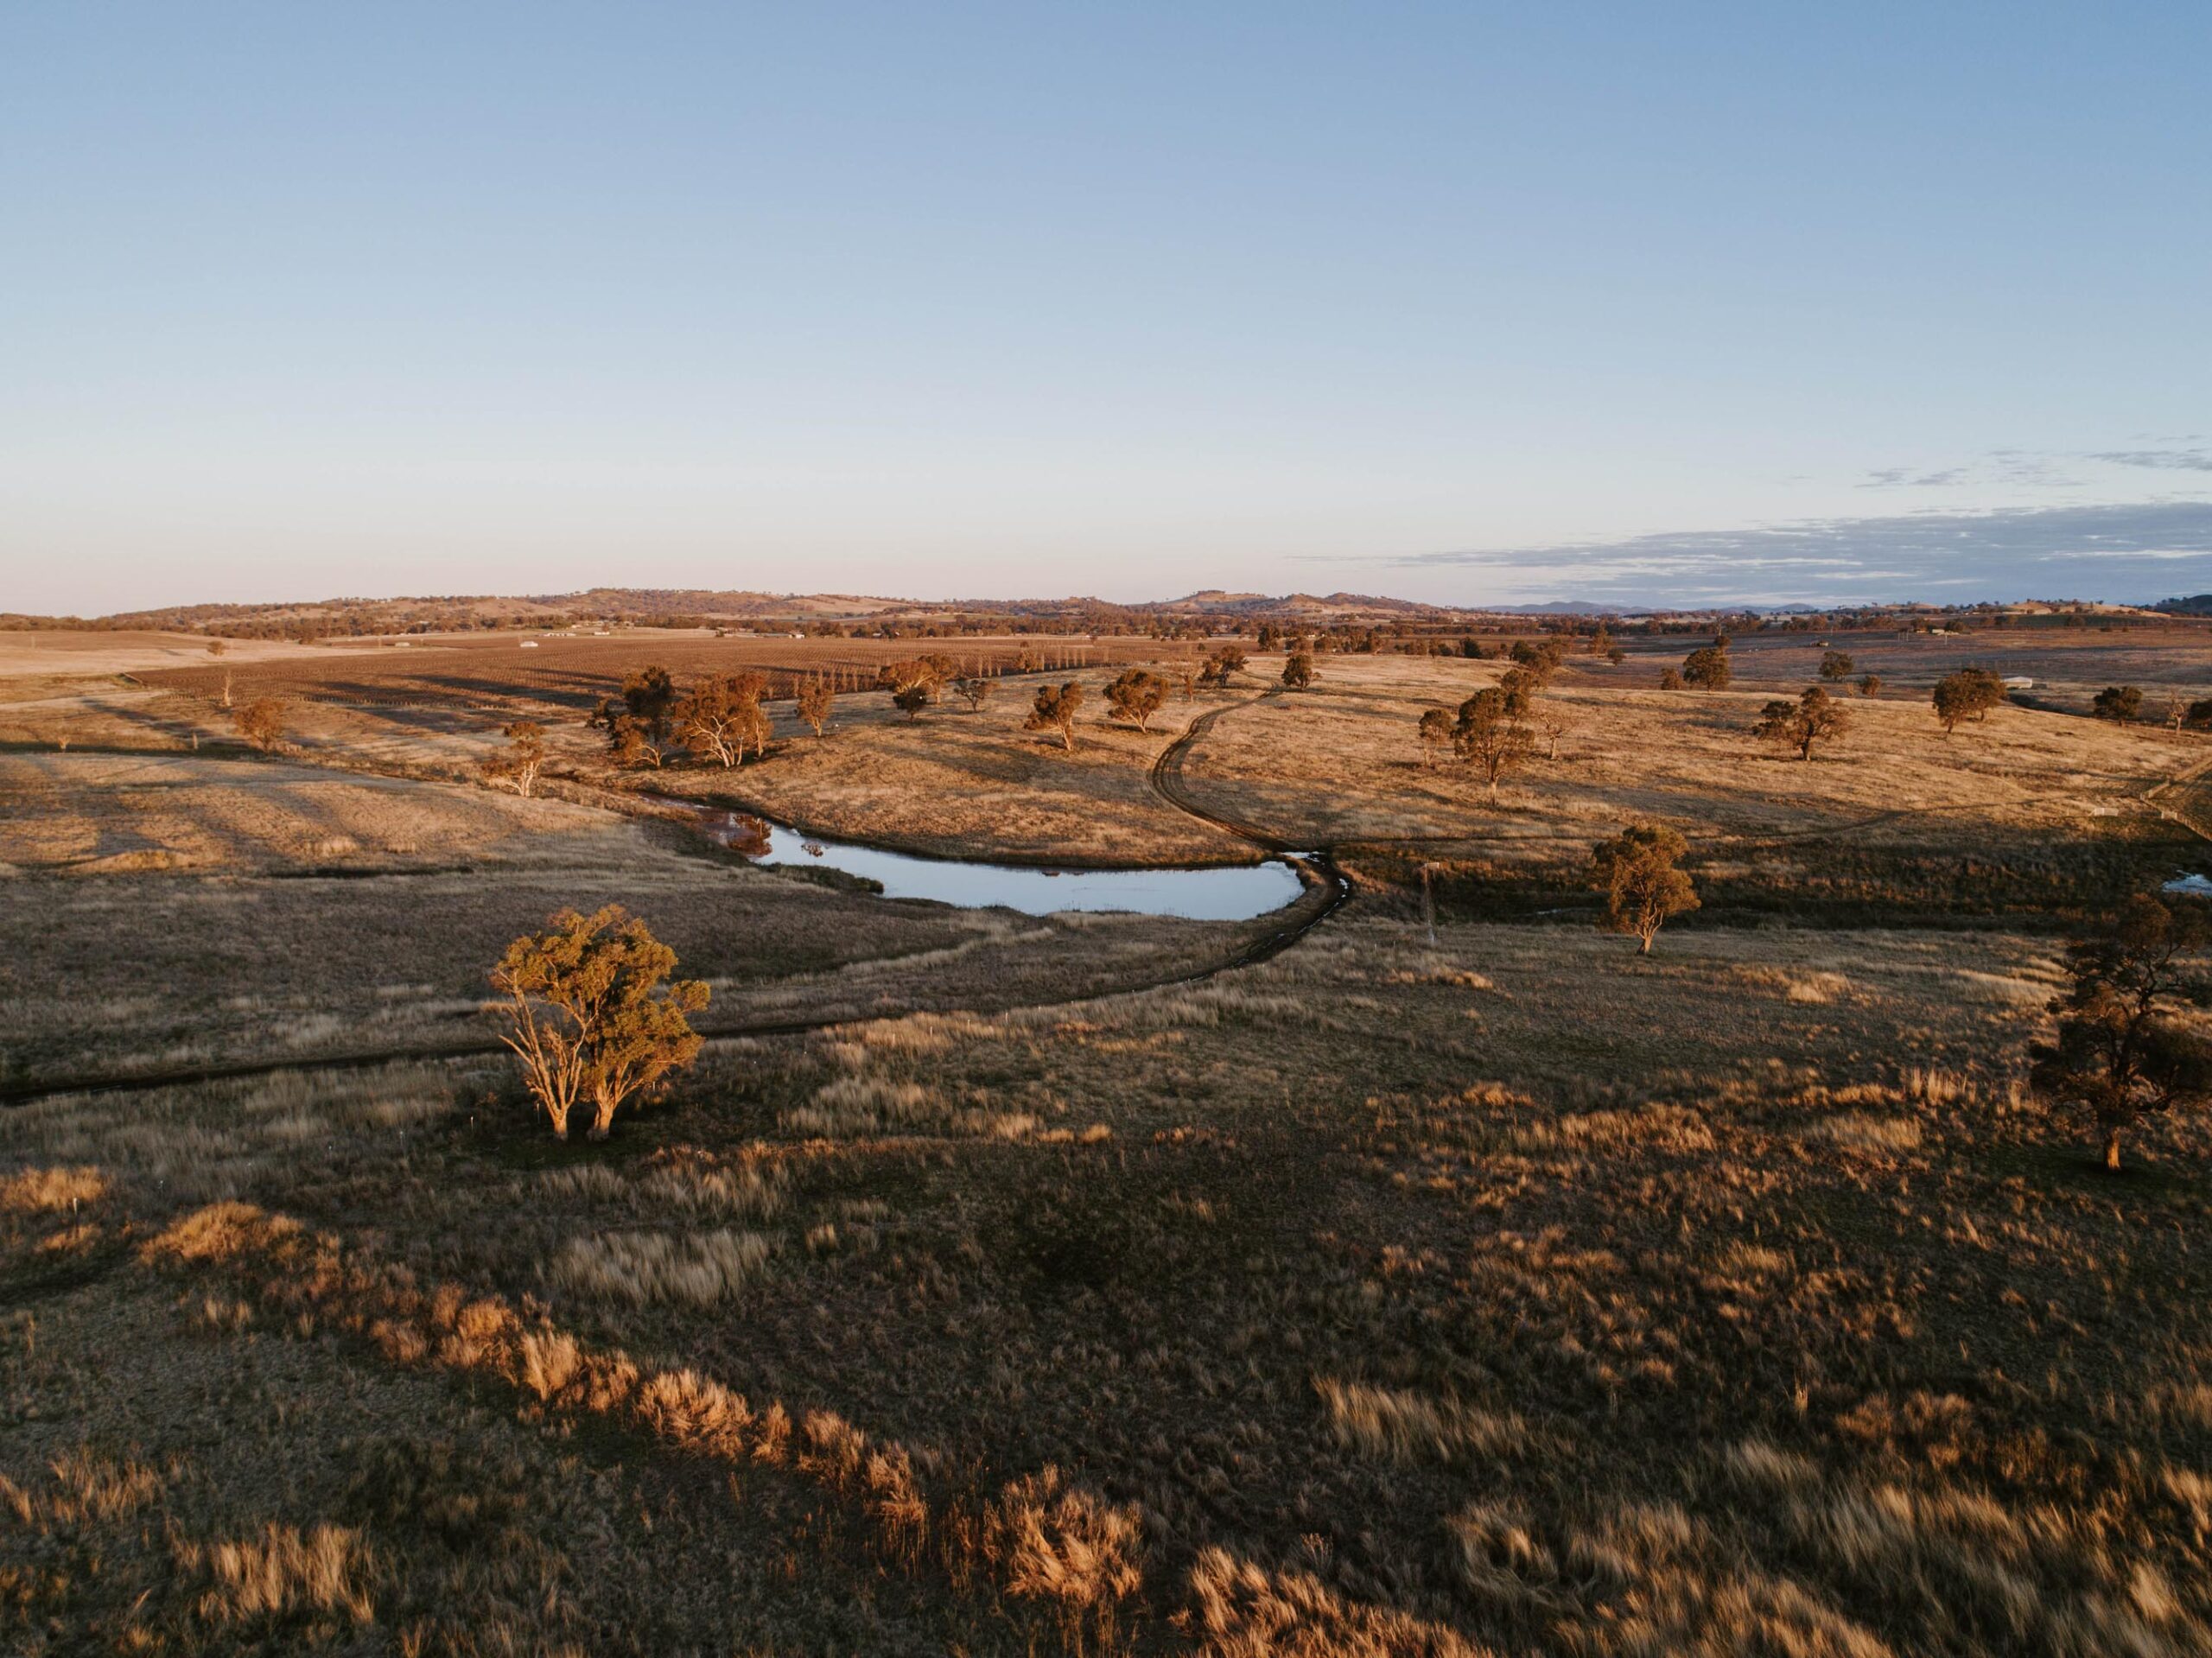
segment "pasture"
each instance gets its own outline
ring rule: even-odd
[[[2089,721],[2070,699],[2110,676],[2212,693],[2202,632],[2018,642],[2052,696],[1942,734],[1927,698],[1961,641],[1851,641],[1885,684],[1808,763],[1748,734],[1763,702],[1808,683],[1819,642],[1742,638],[1729,691],[1659,691],[1656,670],[1700,641],[1630,639],[1624,664],[1570,654],[1537,707],[1560,729],[1498,788],[1421,749],[1417,719],[1498,679],[1497,661],[1326,653],[1300,692],[1261,653],[1227,687],[1173,691],[1147,731],[1104,719],[1103,685],[1147,640],[904,715],[879,691],[843,695],[820,739],[778,704],[765,759],[620,768],[582,715],[639,664],[813,672],[855,642],[711,639],[299,649],[55,672],[59,647],[0,683],[0,1619],[24,1653],[129,1652],[1540,1654],[2191,1654],[2212,1644],[2212,1396],[2201,1119],[2151,1119],[2117,1180],[2022,1082],[2071,937],[2114,899],[2204,864],[2201,735]],[[603,1142],[554,1141],[522,1096],[481,1006],[501,946],[560,905],[638,912],[712,990],[700,1064]],[[748,805],[814,829],[942,854],[1177,864],[1332,848],[1354,890],[1255,924],[948,909],[743,864],[652,807],[657,792]],[[1633,818],[1680,828],[1706,908],[1666,929],[1652,956],[1595,926],[1589,848]],[[477,766],[516,717],[548,724],[548,798],[491,788]],[[224,667],[289,705],[278,751],[247,754],[219,703]],[[1071,755],[1021,719],[1037,684],[1074,677],[1089,691]]]

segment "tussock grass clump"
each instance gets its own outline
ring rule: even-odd
[[[982,1099],[963,1103],[949,1101],[939,1091],[917,1084],[861,1073],[837,1077],[817,1089],[808,1104],[788,1109],[780,1115],[783,1128],[793,1134],[824,1140],[906,1132],[1018,1140],[1040,1127],[1033,1114],[994,1109]]]
[[[304,1534],[295,1527],[270,1524],[260,1537],[205,1545],[179,1539],[174,1546],[178,1565],[188,1572],[203,1572],[212,1585],[198,1603],[201,1617],[210,1623],[224,1623],[277,1618],[309,1610],[344,1613],[358,1624],[373,1622],[376,1608],[365,1582],[374,1566],[358,1530],[321,1523]]]
[[[1331,1429],[1338,1444],[1366,1455],[1404,1464],[1426,1460],[1457,1461],[1469,1453],[1500,1459],[1531,1450],[1535,1440],[1526,1423],[1516,1413],[1491,1413],[1453,1400],[1318,1376],[1314,1384],[1329,1413]]]
[[[1421,950],[1402,966],[1385,974],[1383,982],[1389,984],[1432,984],[1486,991],[1497,989],[1491,978],[1435,950]]]
[[[96,1202],[106,1195],[109,1188],[107,1177],[96,1166],[30,1168],[0,1179],[0,1210],[19,1213],[46,1213]]]
[[[765,1222],[781,1215],[790,1202],[791,1178],[789,1168],[776,1163],[750,1162],[732,1167],[712,1157],[680,1147],[658,1153],[643,1173],[632,1178],[602,1164],[583,1164],[548,1171],[536,1177],[536,1184],[544,1193],[616,1205],[639,1215],[676,1214],[713,1220]]]
[[[1311,1572],[1294,1569],[1271,1570],[1216,1545],[1202,1549],[1187,1580],[1192,1605],[1190,1620],[1209,1658],[1477,1658],[1491,1648],[1475,1646],[1445,1624],[1390,1607],[1368,1604],[1333,1589]]]
[[[569,1242],[555,1259],[551,1273],[556,1282],[591,1298],[633,1304],[671,1303],[702,1307],[722,1302],[759,1276],[775,1249],[772,1239],[762,1234],[724,1229],[703,1234],[613,1233]]]
[[[1804,1130],[1804,1137],[1851,1150],[1876,1153],[1899,1153],[1917,1150],[1923,1143],[1923,1131],[1920,1122],[1911,1118],[1849,1112],[1816,1121]]]
[[[28,1489],[0,1473],[0,1510],[12,1514],[17,1523],[42,1535],[93,1523],[113,1523],[136,1513],[160,1496],[163,1482],[153,1470],[129,1458],[118,1462],[100,1456],[84,1445],[60,1452],[48,1463],[48,1482]]]

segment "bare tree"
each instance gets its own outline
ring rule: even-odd
[[[1037,691],[1031,714],[1025,719],[1025,730],[1039,731],[1058,730],[1065,749],[1071,753],[1075,746],[1072,734],[1077,716],[1085,694],[1079,682],[1068,681],[1057,687],[1045,685]]]
[[[1649,954],[1656,933],[1669,918],[1700,907],[1691,878],[1676,866],[1688,849],[1684,837],[1669,825],[1643,821],[1631,825],[1617,836],[1593,848],[1592,871],[1595,884],[1607,894],[1602,925],[1610,931],[1637,936],[1641,954]]]
[[[550,1120],[556,1136],[566,1139],[571,1112],[587,1097],[594,1106],[589,1137],[605,1139],[617,1109],[695,1060],[702,1041],[686,1018],[707,1006],[709,988],[701,981],[671,981],[676,955],[619,905],[608,905],[589,917],[565,909],[551,918],[548,932],[516,938],[490,975],[493,988],[509,999],[502,1041],[518,1057],[526,1088]]]
[[[1135,723],[1140,730],[1148,730],[1148,720],[1166,702],[1169,690],[1166,680],[1145,670],[1133,667],[1125,670],[1105,688],[1111,716]]]
[[[1485,778],[1491,800],[1496,800],[1500,777],[1524,764],[1533,750],[1534,738],[1528,727],[1510,714],[1505,692],[1496,687],[1476,692],[1460,705],[1453,730],[1454,748],[1461,761],[1472,765]]]
[[[811,727],[817,737],[820,737],[833,708],[835,690],[827,677],[817,674],[801,681],[796,689],[795,711],[798,718]]]
[[[233,722],[241,737],[257,752],[271,752],[282,740],[286,724],[286,705],[281,699],[264,697],[253,700],[234,711]]]
[[[1535,723],[1538,732],[1545,740],[1547,749],[1546,759],[1555,762],[1558,758],[1558,746],[1560,739],[1570,728],[1566,720],[1553,708],[1548,706],[1535,716]]]
[[[1794,747],[1801,759],[1809,761],[1815,742],[1840,736],[1848,727],[1848,714],[1842,702],[1818,686],[1808,688],[1796,702],[1778,698],[1765,704],[1754,731],[1756,735]]]
[[[2205,946],[2206,927],[2194,909],[2177,913],[2154,899],[2139,895],[2121,912],[2103,937],[2075,945],[2069,954],[2070,986],[2050,1004],[2056,1026],[2053,1040],[2032,1047],[2030,1084],[2037,1097],[2058,1109],[2086,1111],[2100,1131],[2103,1167],[2119,1172],[2123,1134],[2144,1117],[2212,1101],[2212,1045],[2201,1032],[2171,1018],[2166,1006],[2191,991],[2201,1001],[2201,990],[2188,976]]]
[[[545,758],[544,728],[536,721],[521,719],[503,727],[501,734],[508,740],[506,747],[485,758],[480,767],[490,782],[511,784],[521,797],[531,797]]]

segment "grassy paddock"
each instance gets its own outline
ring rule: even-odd
[[[88,721],[143,754],[10,753],[0,829],[0,1045],[11,1081],[293,1058],[308,1067],[225,1082],[43,1097],[0,1118],[0,1617],[26,1653],[773,1651],[1280,1655],[2183,1655],[2212,1647],[2212,1387],[2197,1124],[2152,1124],[2116,1180],[2018,1087],[2074,916],[2185,861],[2200,743],[2011,708],[1945,741],[1917,696],[1853,705],[1855,732],[1809,765],[1769,757],[1745,727],[1794,661],[1776,646],[1740,696],[1640,689],[1649,664],[1569,665],[1551,696],[1560,746],[1488,801],[1464,772],[1423,766],[1413,721],[1495,677],[1494,663],[1328,657],[1311,693],[1240,689],[1169,708],[1156,735],[1084,729],[1071,759],[1020,730],[1017,695],[905,723],[870,697],[733,777],[681,767],[649,787],[721,787],[823,829],[1002,854],[1236,856],[1247,843],[1175,809],[1149,772],[1185,719],[1213,715],[1174,789],[1268,837],[1343,846],[1363,895],[1268,962],[1159,989],[1128,988],[1223,960],[1271,927],[946,911],[742,868],[679,831],[579,804],[611,777],[573,722],[555,735],[580,801],[521,802],[454,782],[535,687],[509,679],[433,707],[302,699],[296,748],[278,761],[189,756],[200,691],[79,680],[6,681],[26,743]],[[423,1050],[468,1032],[499,947],[556,905],[614,900],[644,915],[715,992],[708,1022],[841,1020],[805,1035],[731,1037],[604,1144],[553,1142],[492,1060],[315,1070],[316,1055]],[[1682,826],[1708,905],[1643,959],[1572,907],[1590,843],[1635,816]],[[1433,939],[1408,898],[1417,860],[1442,865]]]
[[[604,1151],[553,1147],[468,1073],[423,1069],[169,1091],[119,1114],[98,1099],[56,1100],[14,1113],[4,1220],[15,1513],[0,1552],[26,1616],[194,1647],[239,1637],[326,1646],[474,1619],[474,1640],[645,1651],[735,1628],[757,1642],[845,1649],[1355,1651],[2190,1652],[2212,1637],[2200,1470],[2212,1446],[2202,1274],[2187,1242],[2206,1217],[2179,1127],[2151,1131],[2140,1173],[2113,1184],[2013,1088],[2023,1018],[2056,982],[2053,948],[2034,935],[1719,931],[1669,937],[1653,959],[1581,928],[1445,925],[1433,949],[1404,924],[1350,919],[1274,962],[1207,984],[995,1016],[928,1014],[714,1050],[704,1073]],[[648,1546],[657,1560],[753,1564],[653,1598],[585,1592]],[[518,1594],[507,1561],[569,1560],[584,1515],[614,1530],[550,1598]],[[257,1413],[252,1477],[203,1426],[209,1411]],[[425,1506],[474,1499],[481,1518],[427,1524]],[[343,1407],[277,1412],[287,1388]],[[397,1438],[365,1466],[372,1420]]]

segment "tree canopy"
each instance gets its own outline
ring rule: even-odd
[[[1128,668],[1106,687],[1106,696],[1111,716],[1135,724],[1141,730],[1148,730],[1148,719],[1167,702],[1170,688],[1164,677],[1141,668]]]
[[[1677,866],[1688,849],[1685,837],[1669,825],[1640,821],[1592,849],[1592,873],[1595,883],[1606,895],[1602,926],[1639,938],[1639,954],[1649,954],[1656,934],[1669,918],[1700,907],[1691,878]]]
[[[1726,643],[1718,642],[1693,651],[1685,659],[1681,670],[1681,677],[1685,683],[1709,691],[1726,689],[1732,677],[1732,670]]]
[[[1058,686],[1045,685],[1037,691],[1031,712],[1025,720],[1025,730],[1036,731],[1058,730],[1065,749],[1071,753],[1074,750],[1073,729],[1077,716],[1084,698],[1084,689],[1079,682],[1067,681]]]
[[[1801,759],[1810,761],[1815,743],[1840,735],[1848,727],[1848,715],[1845,704],[1818,686],[1807,689],[1796,702],[1780,698],[1765,703],[1754,734],[1795,747]]]
[[[2171,1017],[2171,1005],[2183,999],[2201,1000],[2201,989],[2189,977],[2206,943],[2207,926],[2194,900],[2177,912],[2146,895],[2128,903],[2101,935],[2075,945],[2069,956],[2069,986],[2050,1004],[2056,1027],[2052,1039],[2032,1047],[2030,1083],[2036,1096],[2056,1109],[2084,1112],[2100,1131],[2103,1167],[2120,1171],[2123,1134],[2143,1117],[2212,1101],[2212,1042]]]
[[[571,1112],[588,1097],[593,1104],[592,1139],[605,1138],[617,1109],[696,1058],[702,1042],[686,1017],[706,1007],[710,992],[703,981],[671,981],[677,957],[645,924],[613,905],[587,917],[570,908],[553,915],[546,932],[517,937],[490,975],[493,988],[507,998],[507,1029],[501,1039],[520,1061],[525,1085],[559,1137],[566,1139]]]

